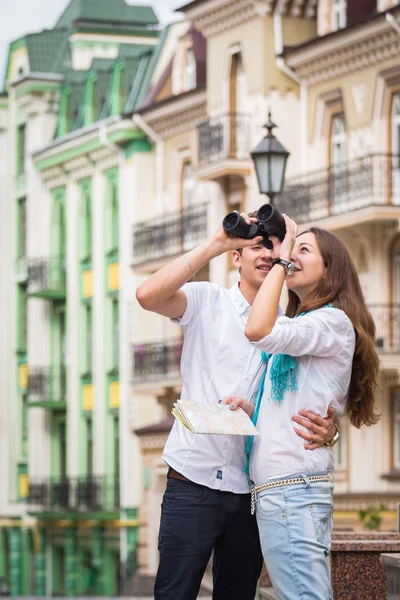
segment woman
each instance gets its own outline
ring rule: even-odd
[[[375,327],[364,300],[356,270],[347,250],[338,238],[325,230],[313,228],[297,237],[297,225],[284,215],[287,233],[280,249],[280,257],[263,283],[252,306],[245,334],[262,351],[267,367],[255,407],[242,398],[227,398],[223,400],[234,409],[240,406],[252,417],[260,434],[254,441],[250,459],[250,478],[254,484],[252,489],[263,554],[272,583],[279,600],[331,600],[329,553],[332,527],[333,459],[331,449],[324,447],[311,451],[306,449],[291,427],[291,415],[303,408],[325,416],[329,404],[334,407],[338,416],[346,413],[355,427],[374,424],[379,419],[374,410],[374,394],[377,383],[379,364],[374,342]],[[289,293],[289,301],[285,317],[277,317],[279,300],[285,278]]]

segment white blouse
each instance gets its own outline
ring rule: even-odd
[[[261,350],[274,354],[286,354],[297,357],[297,391],[284,393],[284,398],[281,404],[269,399],[271,388],[270,373],[273,357],[269,361],[264,390],[257,425],[260,436],[255,436],[250,464],[250,476],[257,486],[268,480],[303,473],[310,474],[321,471],[334,469],[332,452],[325,446],[313,451],[304,449],[305,441],[296,435],[294,427],[302,428],[290,418],[300,410],[308,410],[325,417],[329,404],[335,408],[335,415],[341,416],[345,410],[355,347],[355,333],[352,323],[343,311],[335,308],[325,307],[295,318],[279,317],[271,333],[253,345]]]

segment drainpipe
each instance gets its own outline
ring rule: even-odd
[[[277,68],[283,72],[287,76],[298,84],[300,88],[300,132],[301,154],[301,171],[306,173],[307,167],[307,146],[308,124],[308,112],[307,108],[308,100],[308,87],[306,82],[300,78],[298,74],[289,67],[281,55],[283,51],[283,32],[281,12],[287,0],[278,0],[273,16],[274,34],[274,40]]]
[[[385,18],[386,20],[399,35],[400,35],[400,26],[394,17],[392,13],[386,13]]]
[[[146,134],[156,145],[156,207],[159,212],[164,211],[163,200],[164,172],[164,141],[145,120],[141,115],[136,113],[134,114],[132,119],[134,124]]]

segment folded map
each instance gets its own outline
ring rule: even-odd
[[[184,426],[192,432],[198,434],[244,435],[249,436],[259,435],[257,430],[248,415],[240,408],[232,411],[227,404],[212,404],[190,401],[186,401],[178,400],[174,405],[172,413]]]

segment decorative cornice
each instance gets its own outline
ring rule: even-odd
[[[139,438],[141,450],[144,451],[153,451],[158,450],[162,451],[166,442],[169,433],[164,433],[166,434],[148,435],[140,436]]]
[[[368,23],[356,30],[352,28],[348,31],[337,32],[334,36],[328,35],[325,40],[321,38],[289,52],[286,57],[286,63],[306,82],[311,85],[344,75],[370,66],[399,55],[400,51],[400,36],[386,21],[381,20],[378,22]]]
[[[202,90],[196,94],[182,98],[178,96],[158,107],[156,106],[152,109],[145,112],[145,116],[146,120],[156,132],[159,135],[163,138],[167,138],[180,133],[193,129],[199,121],[207,117],[207,110],[206,91]]]
[[[207,2],[193,3],[183,8],[187,18],[194,23],[197,29],[206,37],[221,33],[234,27],[242,24],[249,19],[262,17],[273,14],[277,5],[277,0],[212,0],[212,2]],[[280,7],[279,14],[297,17],[305,17],[315,18],[316,14],[316,10],[317,0],[284,0]]]

